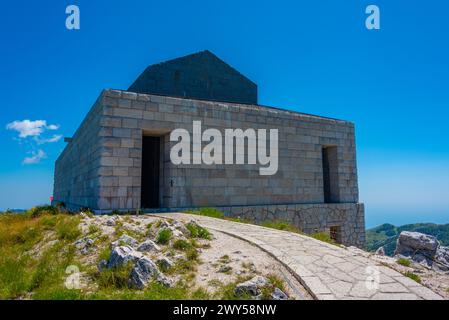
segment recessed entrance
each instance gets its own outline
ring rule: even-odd
[[[339,187],[338,162],[338,154],[336,146],[327,146],[322,148],[322,159],[323,179],[323,183],[324,203],[336,203],[340,202]]]
[[[142,160],[141,193],[141,207],[145,209],[154,208],[160,208],[159,177],[160,179],[160,153],[161,137],[145,136],[144,135],[142,145]]]

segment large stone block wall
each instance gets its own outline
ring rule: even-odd
[[[99,207],[98,199],[101,197],[100,192],[100,184],[99,175],[102,146],[100,137],[103,132],[100,124],[103,111],[102,98],[100,97],[96,102],[74,135],[71,141],[66,147],[55,163],[54,185],[54,198],[55,202],[63,202],[68,208],[79,208],[84,207],[95,208]]]
[[[161,206],[169,208],[209,206],[231,208],[224,211],[244,218],[263,220],[278,218],[288,220],[307,233],[335,226],[341,226],[343,244],[360,244],[364,241],[363,207],[358,204],[358,192],[354,129],[353,123],[261,106],[213,102],[151,95],[115,90],[105,90],[57,161],[55,173],[55,202],[62,201],[72,208],[87,207],[97,211],[126,210],[140,210],[142,154],[142,135],[161,136],[161,163],[160,192]],[[224,129],[279,129],[279,170],[274,176],[260,176],[259,171],[260,165],[173,165],[169,158],[170,149],[174,142],[169,142],[169,134],[173,129],[182,128],[192,131],[193,120],[202,121],[202,131],[208,128],[220,129],[224,137]],[[324,204],[322,157],[323,146],[337,146],[338,204]]]
[[[321,147],[330,145],[337,146],[338,154],[338,167],[339,203],[358,203],[357,174],[355,152],[354,127],[352,123],[265,107],[193,100],[142,94],[107,89],[102,96],[103,116],[101,120],[102,144],[100,175],[100,205],[95,209],[135,209],[140,207],[140,183],[142,134],[162,136],[164,141],[163,178],[161,192],[162,206],[169,207],[285,204],[292,203],[324,203],[322,160]],[[201,120],[203,131],[208,128],[217,128],[224,134],[224,128],[279,129],[279,170],[274,176],[260,176],[259,171],[260,165],[174,165],[170,162],[169,155],[170,147],[175,143],[169,141],[168,136],[173,129],[182,128],[192,131],[193,120]]]

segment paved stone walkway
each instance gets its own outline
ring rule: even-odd
[[[194,219],[200,224],[207,228],[234,236],[247,241],[259,247],[270,254],[288,268],[292,273],[316,299],[322,300],[335,299],[386,299],[390,300],[443,299],[436,293],[392,269],[382,265],[368,258],[368,255],[357,249],[343,248],[322,242],[309,237],[289,232],[281,231],[248,224],[238,223],[220,219],[180,213],[169,213],[167,214],[158,214],[158,216],[183,220],[189,220]],[[370,277],[378,280],[378,285],[370,281]]]

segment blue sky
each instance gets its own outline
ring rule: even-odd
[[[62,141],[44,143],[47,139],[57,140],[59,136],[71,136],[103,88],[126,89],[147,65],[201,50],[209,49],[259,84],[259,102],[263,104],[353,121],[356,125],[360,198],[366,205],[367,226],[371,226],[385,222],[402,224],[416,221],[449,222],[449,136],[447,123],[449,116],[449,42],[447,37],[449,30],[449,2],[441,0],[407,3],[399,0],[343,1],[163,1],[74,1],[7,2],[0,9],[0,88],[2,95],[0,121],[0,147],[3,151],[0,170],[0,208],[25,208],[47,202],[52,190],[54,161],[65,145]],[[47,121],[37,142],[34,135],[19,139],[17,131],[5,129],[8,123],[24,119]],[[81,30],[71,32],[65,28],[65,7],[70,4],[79,5],[81,12]],[[365,8],[370,4],[379,5],[381,12],[381,31],[370,31],[365,28]],[[39,163],[23,164],[25,156],[33,160],[27,161]]]

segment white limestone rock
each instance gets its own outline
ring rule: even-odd
[[[111,243],[111,247],[114,248],[118,246],[122,246],[126,245],[134,248],[135,247],[137,246],[138,242],[137,240],[132,237],[128,236],[127,234],[123,234],[120,238],[115,241]]]
[[[274,300],[288,300],[288,297],[283,291],[276,287],[271,295],[271,298]]]
[[[125,265],[130,262],[134,262],[141,258],[142,254],[136,251],[132,248],[128,246],[117,246],[112,250],[108,264],[108,268],[114,268],[119,267]]]
[[[235,289],[235,293],[238,297],[246,293],[250,294],[252,296],[259,296],[261,293],[260,289],[268,285],[269,281],[264,277],[260,276],[255,276],[255,277],[249,280],[244,282],[237,285]]]
[[[174,266],[174,262],[170,259],[166,257],[162,257],[157,260],[157,264],[159,265],[162,270],[168,270]]]
[[[156,278],[160,273],[158,268],[152,260],[147,257],[141,257],[137,262],[135,266],[132,270],[130,275],[129,284],[133,287],[139,289],[143,289],[151,280]]]
[[[150,252],[154,251],[156,252],[161,250],[159,246],[153,241],[148,239],[140,244],[137,248],[138,251],[143,252]]]

